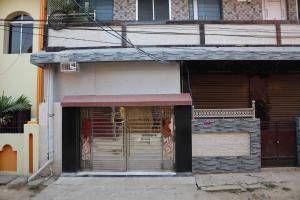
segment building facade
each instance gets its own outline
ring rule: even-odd
[[[41,15],[44,7],[43,1],[35,0],[24,1],[18,0],[4,0],[0,2],[0,89],[1,95],[8,97],[17,98],[23,95],[27,97],[32,106],[31,111],[17,112],[11,113],[12,117],[9,123],[0,125],[0,174],[4,173],[24,175],[29,175],[35,172],[39,169],[39,128],[36,122],[37,117],[37,98],[40,94],[38,87],[41,76],[39,76],[41,69],[30,63],[30,57],[32,53],[37,53],[42,47]],[[35,123],[25,124],[30,120],[35,121]],[[1,116],[3,110],[1,108]]]
[[[31,62],[36,65],[40,65],[44,70],[45,103],[41,105],[40,113],[41,141],[48,142],[46,135],[50,135],[51,148],[41,150],[42,155],[50,154],[55,172],[124,172],[128,173],[147,172],[171,173],[190,172],[226,172],[259,171],[262,166],[295,166],[297,162],[296,143],[297,139],[295,118],[300,116],[299,72],[298,67],[300,49],[297,34],[300,30],[298,19],[298,2],[294,0],[280,0],[276,1],[262,0],[231,1],[173,0],[158,1],[154,0],[102,1],[72,1],[67,5],[58,4],[54,1],[48,1],[48,23],[44,51],[31,55]],[[45,158],[41,157],[42,163],[48,162]]]

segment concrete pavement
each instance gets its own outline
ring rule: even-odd
[[[283,199],[300,200],[300,170],[296,168],[289,170],[284,169],[278,171],[266,170],[260,173],[224,174],[217,174],[197,175],[189,177],[61,177],[33,198],[35,200],[74,200],[78,199],[83,200],[119,200],[123,199],[136,200],[142,200],[185,199],[230,199],[228,200],[253,199]]]

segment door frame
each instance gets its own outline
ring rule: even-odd
[[[288,11],[287,6],[287,0],[280,0],[282,5],[283,5],[281,9],[281,12],[283,11],[284,11],[283,14],[281,13],[281,17],[282,19],[279,20],[287,20],[288,13],[286,12]],[[263,20],[267,20],[266,17],[266,5],[265,1],[268,1],[266,0],[262,0],[262,14]],[[283,9],[285,10],[282,10]]]

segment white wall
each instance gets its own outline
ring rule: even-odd
[[[175,62],[170,62],[166,64],[162,64],[152,61],[154,62],[113,62],[93,63],[89,64],[85,63],[80,63],[80,72],[76,73],[61,73],[58,66],[55,75],[55,84],[54,91],[55,101],[60,101],[66,95],[115,95],[138,94],[172,94],[180,93],[180,70],[179,63]],[[47,91],[47,70],[45,73],[45,91]]]
[[[135,94],[157,94],[180,93],[180,67],[178,62],[172,62],[165,64],[161,64],[157,62],[123,62],[115,63],[107,62],[105,63],[90,63],[92,64],[83,63],[79,64],[81,69],[79,73],[61,73],[58,67],[57,67],[55,75],[55,84],[54,91],[56,102],[54,108],[54,160],[53,169],[56,174],[61,173],[62,169],[62,108],[59,102],[63,97],[65,95],[106,95]],[[47,103],[40,104],[40,119],[39,123],[40,127],[40,166],[42,166],[47,160],[48,139],[47,132]],[[45,69],[45,99],[47,99],[47,76],[48,72]]]
[[[282,44],[285,45],[299,45],[300,43],[300,36],[299,38],[300,32],[300,25],[282,24],[281,26],[281,30]]]
[[[276,45],[276,30],[274,25],[256,25],[250,24],[246,25],[216,24],[205,24],[205,34],[206,36],[205,41],[206,45]]]
[[[200,134],[192,134],[192,157],[207,156],[214,156],[212,157],[219,156],[250,156],[250,133],[202,133]]]
[[[60,174],[62,171],[62,108],[60,104],[61,103],[55,103],[54,106],[54,157],[53,170],[55,174]],[[39,117],[40,115],[39,124],[40,128],[39,143],[39,147],[40,151],[39,154],[40,158],[39,159],[39,165],[42,166],[47,162],[48,144],[48,137],[47,128],[48,124],[47,117],[48,104],[44,103],[42,103],[39,107]],[[47,174],[47,171],[43,172]]]
[[[31,117],[34,118],[36,117],[36,108],[37,86],[37,66],[30,64],[30,54],[26,53],[22,54],[7,54],[8,50],[8,36],[7,27],[0,27],[0,94],[5,93],[5,95],[10,96],[17,97],[23,94],[27,96],[32,104],[31,111]],[[40,9],[40,0],[0,0],[0,19],[10,19],[17,16],[21,13],[26,13],[32,17],[35,20],[39,19]],[[33,42],[33,52],[37,52],[38,48],[38,35],[39,29],[34,29]],[[4,25],[4,21],[1,21],[0,23]],[[35,24],[37,27],[38,23]],[[5,23],[8,25],[8,22]],[[3,29],[7,29],[6,31]]]
[[[143,25],[127,26],[127,37],[133,44],[138,45],[200,45],[199,25],[195,24],[196,25]],[[143,34],[140,32],[146,32]]]
[[[81,47],[89,47],[114,46],[121,46],[121,39],[119,39],[111,35],[104,31],[99,30],[99,28],[97,28],[89,27],[90,30],[86,30],[86,27],[76,27],[76,30],[69,29],[57,30],[49,29],[49,33],[48,46],[51,47],[66,47],[70,48]],[[115,30],[120,32],[118,33],[121,34],[120,29],[121,31],[121,27],[111,27]],[[111,31],[107,28],[104,28],[108,31]],[[66,38],[71,38],[69,39]]]
[[[199,25],[195,24],[188,24],[186,25],[131,25],[127,26],[127,36],[130,41],[135,45],[200,45]],[[89,27],[89,31],[84,27],[76,27],[76,29],[69,29],[57,30],[49,29],[48,47],[64,47],[68,48],[81,47],[89,47],[118,46],[122,46],[122,40],[111,35],[104,31],[102,31],[97,28]],[[121,34],[121,27],[116,25],[113,29],[117,31]],[[110,30],[106,28],[108,31]],[[70,38],[72,39],[65,39]]]

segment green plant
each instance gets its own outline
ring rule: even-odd
[[[49,5],[52,11],[59,10],[63,10],[69,13],[70,13],[74,12],[78,10],[78,7],[74,1],[75,0],[51,0],[49,3]]]
[[[15,112],[20,111],[28,110],[32,107],[31,106],[30,102],[26,96],[22,95],[20,97],[16,98],[14,98],[10,96],[6,96],[5,97],[4,92],[0,98],[0,127],[9,123],[11,120],[13,116],[12,114]]]

